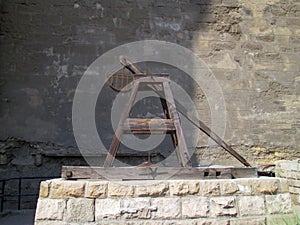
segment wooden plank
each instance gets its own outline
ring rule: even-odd
[[[139,84],[139,82],[136,82],[133,84],[133,88],[130,97],[126,106],[123,112],[122,113],[116,132],[112,142],[110,146],[109,151],[107,155],[106,159],[104,163],[104,167],[108,167],[112,166],[114,160],[121,141],[121,139],[123,132],[123,124],[126,119],[127,118],[128,118],[130,110],[131,110],[133,104],[136,97]]]
[[[190,167],[191,165],[190,160],[190,156],[188,151],[180,122],[179,117],[174,100],[173,95],[170,88],[169,82],[163,82],[163,86],[164,90],[166,103],[167,103],[170,117],[173,119],[175,128],[176,128],[176,135],[178,144],[176,150],[177,156],[181,164],[181,166],[186,167]]]
[[[73,166],[62,166],[62,178],[69,179],[90,179],[113,180],[153,180],[176,179],[186,180],[189,179],[221,179],[242,178],[257,177],[257,168],[210,168],[206,167],[196,168],[191,167],[187,168],[181,167],[158,167],[154,166],[146,167],[95,167]]]
[[[145,134],[146,133],[164,133],[171,132],[175,130],[175,127],[172,119],[151,119],[131,118],[127,118],[123,126],[124,132],[141,133]]]

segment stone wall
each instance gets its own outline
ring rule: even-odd
[[[111,224],[206,224],[252,224],[280,224],[285,220],[290,222],[294,220],[293,208],[288,190],[288,184],[286,179],[274,178],[254,178],[252,179],[217,180],[206,180],[199,181],[195,180],[141,181],[125,181],[121,182],[111,181],[68,181],[60,179],[50,180],[41,183],[40,192],[35,220],[35,225],[52,224]]]
[[[113,1],[25,0],[0,1],[1,11],[1,25],[0,34],[1,46],[0,74],[1,100],[0,121],[2,128],[0,132],[1,178],[9,176],[58,175],[61,164],[72,165],[84,165],[83,159],[78,159],[78,152],[72,130],[71,113],[73,97],[78,82],[89,65],[98,57],[107,51],[121,44],[144,39],[157,39],[176,43],[190,49],[200,56],[212,71],[223,89],[227,112],[225,140],[254,165],[277,160],[299,158],[299,70],[300,30],[299,9],[300,5],[297,0],[263,0],[258,2],[253,0],[187,0],[177,1],[141,0]],[[207,147],[207,137],[200,135],[198,145],[189,147],[196,149],[195,157],[200,164],[223,164],[240,165],[229,154],[214,146]],[[109,145],[113,134],[110,123],[110,112],[114,93],[108,89],[99,97],[103,100],[96,108],[97,112],[98,130],[104,143]],[[206,98],[198,88],[193,95],[201,119],[209,125],[211,121],[209,108]],[[173,68],[163,66],[156,69],[142,64],[143,69],[153,72],[163,71],[180,76],[180,72]],[[42,160],[42,164],[35,164],[36,152]]]
[[[276,175],[277,177],[286,178],[288,181],[289,187],[289,191],[291,195],[292,200],[296,205],[300,205],[300,162],[299,160],[297,161],[287,161],[281,162],[276,164],[276,169],[275,167]]]

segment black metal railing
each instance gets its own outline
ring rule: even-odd
[[[21,210],[22,208],[22,201],[24,197],[28,197],[31,198],[30,202],[35,203],[36,203],[39,193],[39,183],[44,180],[56,178],[58,177],[16,177],[18,178],[0,179],[0,188],[1,186],[0,195],[0,212],[3,212],[5,207],[5,202],[7,202],[7,199],[10,198],[12,203],[15,207],[10,206],[9,205],[8,210]],[[29,181],[30,181],[34,180],[39,181],[38,184],[32,192],[26,193],[23,190],[23,186],[24,180]],[[12,186],[14,188],[11,188],[8,192],[7,189],[8,185]],[[33,207],[30,208],[34,208],[34,205]]]

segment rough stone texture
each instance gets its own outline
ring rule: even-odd
[[[285,193],[287,194],[270,195],[266,195],[266,202],[267,212],[271,214],[282,213],[290,213],[292,209],[292,206],[290,194],[289,194]]]
[[[265,214],[265,200],[263,196],[242,196],[238,198],[239,211],[241,216],[263,215]]]
[[[258,178],[223,180],[208,180],[204,181],[184,180],[168,180],[164,181],[160,180],[142,181],[126,181],[122,182],[85,180],[86,192],[84,197],[72,197],[68,194],[61,195],[59,199],[51,197],[51,194],[47,196],[40,196],[38,203],[37,214],[35,220],[37,225],[52,224],[76,225],[83,224],[97,225],[102,224],[126,224],[130,225],[145,224],[158,224],[162,225],[171,224],[207,224],[211,225],[228,224],[265,224],[274,219],[268,215],[277,216],[291,216],[293,208],[291,201],[291,197],[287,187],[285,189],[280,188],[281,191],[270,194],[262,191],[254,192],[251,187],[260,182],[279,183],[285,179],[279,178],[268,178]],[[49,192],[52,193],[52,188],[58,188],[53,183],[59,183],[61,187],[74,189],[68,185],[71,181],[53,179],[44,183],[51,183]],[[106,186],[110,187],[114,190],[117,189],[117,195],[101,195]],[[219,192],[221,188],[221,195],[216,196],[212,194],[215,186]],[[209,189],[201,188],[204,183]],[[83,181],[72,181],[77,183],[81,185]],[[145,197],[145,193],[153,193]],[[127,190],[134,190],[132,194]],[[67,189],[64,193],[70,193]],[[41,190],[45,187],[41,185]],[[124,194],[121,194],[123,189]]]
[[[199,193],[200,187],[199,181],[195,180],[196,181],[175,181],[171,183],[170,184],[170,194],[173,195],[178,196],[187,195],[191,195]]]
[[[200,191],[201,195],[206,196],[216,196],[220,195],[220,182],[217,180],[209,180],[207,181],[203,180],[201,181],[200,182]]]
[[[228,216],[237,216],[236,199],[233,197],[213,197],[215,198],[211,198],[211,205],[210,212],[213,217]]]
[[[67,202],[66,215],[65,220],[68,222],[89,222],[94,221],[94,211],[95,213],[94,204],[94,200],[92,199],[80,198],[77,198],[73,199],[69,199]]]
[[[86,186],[86,188],[85,197],[90,198],[103,198],[107,196],[107,192],[108,182],[104,181],[96,182],[97,181],[93,182],[88,182]]]
[[[37,204],[36,215],[35,219],[38,220],[62,220],[63,218],[64,211],[66,202],[64,199],[41,199],[43,198],[39,199]]]
[[[113,197],[120,197],[129,196],[133,196],[134,192],[134,187],[131,185],[122,184],[121,182],[112,183],[111,181],[108,185],[108,196]]]
[[[197,197],[193,198],[183,197],[182,200],[182,216],[185,218],[191,218],[208,217],[209,209],[209,205],[208,198],[204,197]]]
[[[51,183],[47,181],[43,181],[42,183],[41,181],[40,188],[39,197],[48,197],[49,193],[50,183],[51,185]]]
[[[137,185],[135,189],[135,192],[136,196],[162,196],[166,195],[169,188],[168,185],[168,183],[164,182],[159,182],[161,183],[153,182],[155,183],[144,185]]]
[[[120,217],[121,213],[121,199],[112,199],[106,198],[108,199],[96,199],[95,206],[95,219],[96,221],[100,221],[105,218],[116,218]]]
[[[157,210],[155,213],[154,218],[160,219],[179,218],[181,217],[180,203],[180,199],[178,198],[170,198],[164,197],[166,198],[157,198],[152,200],[152,206],[157,208]]]
[[[293,203],[297,205],[300,205],[300,163],[299,159],[294,161],[285,161],[277,163],[275,169],[276,176],[286,178],[281,180],[287,180],[286,182],[282,184],[283,188],[284,188],[288,189],[291,194],[291,198]]]
[[[69,181],[57,180],[53,180],[51,183],[50,198],[58,198],[77,197],[82,197],[84,196],[85,188],[85,182],[83,181]]]
[[[253,190],[255,194],[259,194],[261,193],[268,194],[272,194],[276,193],[279,187],[278,180],[270,179],[271,180],[266,179],[264,180],[257,180],[253,181]]]

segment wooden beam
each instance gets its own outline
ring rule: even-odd
[[[61,177],[67,179],[91,179],[114,180],[151,180],[178,179],[183,180],[194,179],[198,180],[205,179],[222,179],[245,178],[250,178],[257,177],[257,168],[215,168],[205,167],[195,168],[191,167],[187,168],[181,167],[159,167],[155,166],[143,167],[96,167],[74,166],[63,166]]]

